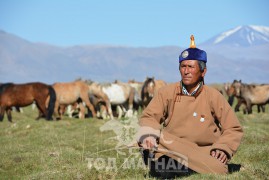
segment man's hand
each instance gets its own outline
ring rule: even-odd
[[[153,137],[153,136],[149,136],[147,137],[143,140],[142,144],[141,144],[144,149],[152,149],[153,147],[157,147],[156,138]]]
[[[217,150],[212,150],[211,152],[211,156],[216,158],[223,163],[226,164],[228,160],[228,158],[225,152],[221,150],[219,150],[215,149]]]

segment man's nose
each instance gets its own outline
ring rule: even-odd
[[[184,70],[184,74],[189,74],[189,68],[187,66]]]

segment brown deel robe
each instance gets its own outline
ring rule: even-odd
[[[190,168],[199,173],[215,173],[224,174],[228,173],[228,169],[226,165],[210,155],[210,152],[215,149],[219,149],[227,153],[229,160],[233,156],[240,144],[241,139],[243,135],[243,130],[234,112],[223,95],[215,89],[204,85],[200,89],[194,96],[187,96],[182,94],[181,91],[180,82],[174,83],[161,88],[144,111],[140,119],[140,128],[138,134],[138,141],[141,142],[145,136],[153,135],[159,139],[159,144],[155,156],[157,158],[164,154],[181,162],[185,162],[185,165]],[[162,122],[164,122],[164,127],[162,126]]]

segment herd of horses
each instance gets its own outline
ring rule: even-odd
[[[159,89],[167,84],[165,81],[147,77],[144,82],[137,82],[133,80],[128,81],[127,83],[118,81],[111,83],[99,83],[89,80],[83,80],[79,79],[72,82],[63,83],[58,82],[51,85],[39,82],[34,82],[22,84],[6,83],[0,84],[0,121],[3,121],[5,112],[9,121],[12,122],[12,109],[28,106],[34,103],[38,109],[39,113],[36,119],[45,118],[48,120],[61,119],[66,110],[70,117],[78,109],[78,117],[82,119],[85,118],[87,108],[89,116],[107,119],[114,119],[115,116],[122,117],[122,116],[129,117],[136,115],[140,107],[143,110],[149,103],[158,90]],[[265,106],[269,101],[269,84],[245,84],[240,81],[234,80],[233,83],[224,83],[224,89],[228,96],[228,102],[232,105],[234,101],[234,98],[237,98],[237,104],[235,107],[235,111],[239,111],[239,106],[244,105],[244,113],[252,113],[252,105],[258,105],[258,112],[260,112],[260,107],[265,112]]]
[[[81,119],[85,118],[86,109],[88,109],[88,116],[114,119],[114,115],[120,118],[124,115],[126,117],[132,117],[140,108],[145,108],[152,98],[154,93],[161,87],[167,84],[161,80],[156,80],[153,78],[148,78],[143,82],[138,82],[131,80],[127,83],[116,81],[112,83],[99,83],[89,80],[83,80],[79,79],[72,82],[58,82],[51,85],[39,82],[34,82],[22,84],[6,83],[0,84],[0,121],[2,121],[6,112],[9,121],[12,122],[12,117],[11,113],[14,106],[18,111],[19,108],[35,104],[39,112],[37,119],[42,117],[48,120],[61,119],[66,110],[70,117],[76,109],[80,109],[78,115]]]
[[[241,80],[234,80],[233,83],[225,83],[224,86],[225,91],[227,94],[229,98],[228,99],[229,104],[232,105],[234,101],[234,97],[235,98],[237,99],[237,103],[235,107],[235,112],[239,111],[240,106],[244,104],[244,108],[243,111],[245,115],[247,113],[250,114],[252,113],[252,106],[257,105],[259,113],[262,109],[262,111],[265,112],[265,105],[269,103],[269,84],[250,84],[242,83]]]

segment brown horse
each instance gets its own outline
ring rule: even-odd
[[[241,104],[242,105],[244,106],[243,111],[244,114],[248,113],[247,112],[247,107],[246,102],[242,97],[238,96],[236,96],[235,92],[235,88],[233,87],[231,83],[225,83],[224,86],[225,91],[228,96],[228,102],[232,107],[234,100],[235,97],[237,99],[237,103],[234,110],[235,112],[239,112]],[[258,108],[259,110],[259,105]]]
[[[230,105],[231,107],[234,101],[234,90],[231,86],[231,83],[227,82],[229,83],[224,83],[224,87],[223,85],[224,90],[226,93],[228,97],[228,102]]]
[[[246,103],[247,111],[250,115],[252,112],[252,105],[258,105],[258,112],[260,112],[260,108],[262,108],[263,112],[265,111],[265,107],[264,107],[269,101],[269,85],[267,84],[258,85],[254,84],[245,84],[240,81],[234,80],[234,81],[231,86],[234,90],[234,95],[240,99],[242,103]]]
[[[57,115],[60,105],[68,105],[73,104],[79,100],[79,98],[83,101],[90,110],[92,113],[93,117],[96,117],[96,113],[93,106],[90,101],[89,99],[90,95],[90,91],[88,85],[84,82],[79,80],[77,81],[65,83],[55,83],[54,82],[53,87],[55,90],[57,97],[55,104],[54,113],[56,113]],[[83,112],[84,108],[82,104],[83,103],[80,103],[80,107]],[[81,118],[84,119],[85,117],[83,113]],[[60,117],[61,119],[61,115],[60,113]]]
[[[239,112],[240,110],[240,106],[243,105],[243,113],[246,114],[248,113],[247,106],[245,99],[240,96],[236,96],[236,92],[234,87],[233,87],[231,83],[225,83],[224,85],[224,89],[226,93],[228,96],[228,101],[231,106],[233,105],[234,99],[235,98],[237,99],[237,103],[234,109],[235,112]],[[258,113],[263,112],[265,112],[265,105],[257,105],[258,111]],[[235,82],[238,80],[234,80]],[[253,106],[252,104],[251,107]]]
[[[35,119],[39,119],[41,116],[45,116],[47,120],[52,120],[52,116],[55,102],[56,96],[54,89],[49,85],[43,83],[37,82],[32,82],[34,83],[18,84],[8,83],[0,85],[0,121],[3,121],[5,110],[9,121],[12,122],[11,109],[12,106],[19,107],[24,107],[29,105],[35,102],[39,110],[39,116]],[[46,100],[49,96],[51,97],[48,105],[48,109],[46,109]]]
[[[167,84],[165,81],[161,80],[155,80],[153,76],[152,78],[147,77],[143,84],[141,92],[141,96],[143,107],[144,109],[147,106],[153,97],[158,91],[159,89]]]

